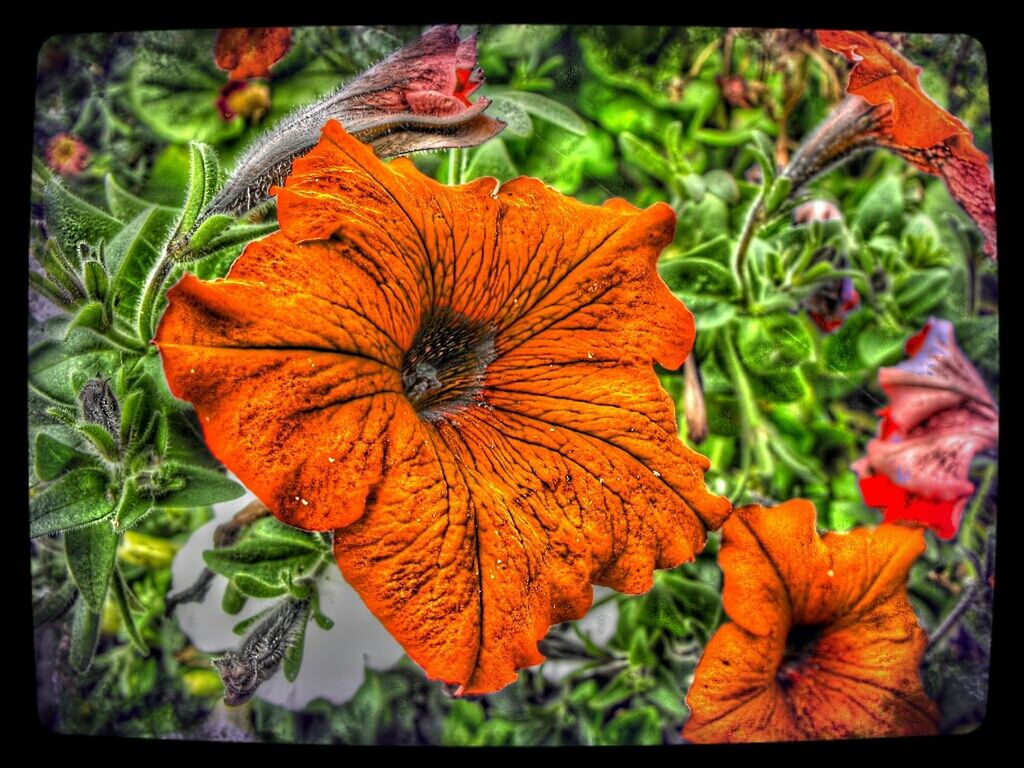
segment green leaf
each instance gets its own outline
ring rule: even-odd
[[[710,259],[696,257],[683,256],[674,259],[661,261],[658,266],[659,274],[672,291],[690,294],[728,298],[738,295],[739,288],[738,283],[731,270]]]
[[[707,242],[730,232],[729,209],[722,199],[714,195],[706,195],[699,201],[689,200],[680,208],[677,229],[677,242],[691,248]]]
[[[894,279],[893,286],[893,295],[905,318],[911,320],[921,317],[941,302],[949,286],[951,277],[947,268],[934,268],[928,270],[905,273]]]
[[[907,334],[898,328],[892,328],[884,325],[876,324],[866,328],[858,335],[856,343],[858,353],[861,360],[867,368],[874,369],[881,366],[894,364],[900,360]]]
[[[74,328],[83,328],[101,331],[109,325],[104,306],[100,301],[90,301],[80,307],[76,312],[65,333],[65,338]]]
[[[679,174],[676,176],[686,196],[690,199],[699,202],[703,199],[706,191],[706,185],[703,177],[696,173],[689,173],[687,174]]]
[[[77,425],[77,430],[87,438],[101,456],[111,461],[119,459],[119,448],[113,436],[101,425],[92,423],[85,423]]]
[[[109,278],[103,265],[98,261],[89,259],[84,263],[83,268],[82,280],[88,297],[101,302],[106,296],[109,286]]]
[[[116,532],[104,521],[70,530],[65,533],[65,550],[69,569],[82,596],[91,609],[98,612],[102,610],[114,566],[116,550],[119,538]]]
[[[824,345],[824,361],[829,369],[843,373],[849,373],[860,371],[863,367],[857,343],[860,332],[874,322],[874,316],[870,311],[863,309],[855,312],[848,316],[843,326],[825,340]]]
[[[999,315],[989,315],[975,318],[965,318],[955,323],[956,339],[964,353],[975,366],[993,376],[998,376],[999,368]]]
[[[82,468],[68,472],[30,500],[30,536],[34,538],[87,525],[98,521],[111,514],[114,503],[107,497],[108,477],[104,471],[92,468]]]
[[[681,573],[674,571],[660,573],[660,581],[685,607],[687,615],[697,619],[710,633],[717,625],[721,614],[722,604],[719,592],[703,583],[689,579]]]
[[[120,570],[115,570],[112,587],[114,599],[130,641],[137,651],[146,656],[149,652],[148,646],[139,631],[131,612],[130,603],[134,597]]]
[[[234,615],[240,612],[245,605],[248,599],[233,583],[229,582],[225,589],[222,600],[222,608],[224,612],[230,615]]]
[[[92,611],[84,600],[79,600],[76,606],[72,623],[69,653],[69,660],[73,668],[80,673],[85,673],[91,665],[98,642],[101,620],[100,613]]]
[[[272,574],[273,580],[268,581],[260,577],[264,573],[249,573],[245,571],[238,571],[232,578],[233,585],[245,596],[260,599],[278,597],[288,592],[288,587],[283,575],[283,571],[278,571]]]
[[[305,640],[309,617],[309,609],[308,604],[305,612],[296,619],[296,630],[293,641],[286,650],[283,659],[283,665],[285,677],[289,682],[294,682],[300,671],[303,656]]]
[[[154,208],[155,204],[134,195],[120,186],[111,174],[107,174],[104,181],[104,188],[107,206],[113,216],[121,222],[130,222],[144,211]],[[169,228],[178,212],[177,208],[163,205],[156,205],[160,218],[165,222],[165,226]]]
[[[201,467],[178,464],[174,462],[165,462],[164,466],[173,471],[175,475],[185,481],[185,487],[157,497],[153,502],[153,506],[158,509],[200,507],[238,498],[245,493],[244,487],[217,471]]]
[[[120,353],[91,334],[80,333],[72,335],[64,344],[51,341],[44,342],[29,352],[29,383],[46,396],[72,406],[78,402],[78,393],[89,379],[95,376],[111,376],[117,371]]]
[[[791,369],[784,372],[768,375],[750,373],[749,378],[753,392],[757,398],[777,403],[797,402],[805,397],[809,390],[806,382],[798,370]]]
[[[508,152],[505,144],[500,137],[487,142],[480,147],[474,150],[466,170],[465,181],[469,181],[483,177],[494,177],[500,182],[504,182],[518,175],[516,167]]]
[[[645,698],[661,710],[668,718],[677,723],[681,723],[689,711],[679,690],[668,685],[662,684],[645,694]]]
[[[495,96],[487,110],[487,114],[506,123],[506,127],[503,132],[507,135],[516,138],[529,138],[533,133],[533,124],[528,112],[519,104],[503,96]]]
[[[38,627],[62,617],[71,607],[77,595],[77,589],[73,579],[65,579],[57,589],[47,593],[39,599],[33,601],[33,626]]]
[[[534,116],[551,123],[569,132],[579,136],[585,136],[587,132],[587,125],[574,111],[553,99],[532,92],[510,91],[500,91],[500,96],[518,105]]]
[[[606,711],[619,704],[632,696],[634,692],[634,687],[631,681],[631,672],[627,669],[621,671],[598,693],[589,700],[588,707],[595,711]]]
[[[617,139],[623,156],[626,161],[666,184],[670,182],[674,174],[667,159],[656,150],[652,145],[629,132],[622,132]]]
[[[897,233],[901,230],[904,204],[902,185],[898,177],[894,175],[887,175],[872,186],[856,208],[853,221],[865,237],[871,237],[885,224],[888,233]]]
[[[211,146],[194,140],[190,145],[190,161],[189,184],[186,195],[186,199],[181,218],[177,226],[177,233],[183,235],[189,233],[199,216],[216,194],[221,182],[219,161],[215,151]]]
[[[605,727],[602,733],[602,743],[612,745],[652,745],[661,744],[661,718],[657,710],[651,706],[644,706],[626,711],[619,711]]]
[[[245,121],[241,119],[223,121],[215,104],[220,89],[225,81],[225,74],[215,67],[212,54],[197,62],[185,57],[175,58],[143,51],[130,71],[128,83],[129,102],[136,116],[160,137],[174,143],[182,144],[193,140],[218,143],[237,136],[245,129]]]
[[[630,646],[628,652],[629,663],[635,667],[654,667],[657,663],[657,658],[650,646],[650,641],[645,627],[641,627],[631,636]]]
[[[322,557],[321,547],[307,540],[292,538],[271,538],[251,536],[230,547],[204,551],[203,556],[207,566],[216,572],[233,578],[243,573],[268,585],[284,583],[283,574],[310,567]]]
[[[719,169],[714,169],[704,174],[703,178],[708,191],[720,198],[729,205],[736,205],[740,200],[740,192],[735,178],[729,172]]]
[[[112,305],[119,316],[130,322],[134,322],[136,309],[143,286],[151,268],[158,258],[158,250],[167,236],[168,223],[155,207],[141,212],[123,228],[119,234],[112,240],[107,249],[107,264],[113,276],[110,293]]]
[[[145,401],[145,392],[137,390],[125,397],[120,404],[121,410],[120,437],[122,445],[128,446],[132,438],[138,435],[141,425],[142,411]]]
[[[84,242],[94,246],[102,242],[109,242],[123,226],[121,222],[99,209],[69,192],[58,179],[54,178],[46,186],[43,193],[47,231],[51,237],[55,238],[62,251],[75,265],[79,267],[78,244]]]
[[[150,499],[141,494],[134,478],[128,478],[123,484],[114,515],[116,530],[120,533],[134,526],[153,510]]]
[[[215,214],[204,220],[190,239],[189,246],[192,249],[197,250],[201,249],[210,244],[213,239],[231,225],[235,221],[234,217],[223,214]]]
[[[53,480],[66,471],[73,468],[97,464],[96,459],[89,454],[80,451],[57,440],[44,432],[39,432],[36,437],[34,449],[34,470],[37,478],[43,481]]]
[[[786,200],[789,196],[792,187],[792,183],[788,178],[780,177],[775,179],[765,199],[765,211],[769,214],[774,213]]]
[[[739,355],[748,369],[759,374],[779,374],[810,360],[814,351],[814,344],[804,324],[795,317],[787,314],[773,314],[768,316],[746,319],[741,323],[737,339]]]
[[[237,635],[243,636],[259,622],[268,616],[275,606],[270,606],[239,622],[233,627],[232,632]]]

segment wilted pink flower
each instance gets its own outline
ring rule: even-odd
[[[291,45],[291,29],[287,27],[275,28],[235,28],[221,29],[216,38],[214,56],[218,67],[229,72],[231,80],[243,80],[251,78],[270,78],[270,68],[286,54]]]
[[[88,148],[80,138],[68,133],[59,133],[48,142],[46,154],[48,166],[54,171],[62,175],[78,175],[86,168],[89,156]]]
[[[964,508],[975,490],[968,477],[971,462],[976,453],[996,448],[998,441],[998,418],[996,406],[979,374],[959,349],[951,322],[932,318],[904,347],[910,358],[896,366],[879,370],[879,381],[891,404],[882,410],[878,437],[868,443],[866,456],[852,466],[859,475],[865,504],[882,508],[886,519],[913,521],[934,529],[941,538],[951,539],[957,531]]]
[[[834,204],[826,200],[810,200],[796,207],[793,212],[792,217],[794,225],[808,224],[815,221],[824,222],[843,219],[841,212]]]

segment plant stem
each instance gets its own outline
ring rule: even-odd
[[[955,626],[969,608],[973,602],[978,590],[976,582],[972,582],[967,586],[962,597],[959,602],[929,637],[928,646],[930,650]]]
[[[975,496],[962,521],[959,535],[961,545],[967,547],[969,538],[973,529],[978,514],[987,497],[997,471],[997,466],[994,462],[987,465],[982,481]]]
[[[118,330],[115,327],[111,326],[103,331],[93,331],[97,334],[102,337],[116,347],[128,352],[135,354],[145,354],[146,350],[146,346],[137,339]]]
[[[724,342],[723,346],[730,375],[733,380],[740,408],[744,441],[751,447],[756,457],[756,462],[762,473],[770,470],[772,463],[770,454],[763,438],[768,435],[757,407],[750,383],[741,365],[730,334],[726,332],[723,336]]]
[[[749,208],[733,260],[734,269],[740,286],[740,300],[744,309],[748,308],[750,299],[746,271],[746,258],[749,247],[755,233],[761,222],[765,190],[763,186]]]

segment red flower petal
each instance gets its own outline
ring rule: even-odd
[[[218,67],[229,72],[229,77],[233,80],[243,80],[251,78],[265,78],[270,76],[270,68],[285,55],[291,45],[291,28],[230,28],[220,30],[215,43],[215,61]]]
[[[884,509],[885,520],[909,520],[933,527],[942,538],[951,538],[956,532],[965,506],[975,489],[968,478],[971,461],[977,453],[997,447],[998,425],[995,405],[979,375],[957,346],[951,322],[931,319],[922,331],[909,338],[906,347],[914,356],[895,367],[880,369],[879,380],[891,403],[880,411],[879,437],[868,442],[866,455],[852,467],[860,475],[865,504]]]

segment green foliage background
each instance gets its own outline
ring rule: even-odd
[[[220,117],[214,102],[227,76],[213,65],[213,33],[132,33],[52,38],[39,54],[31,250],[51,279],[32,278],[44,295],[65,306],[60,314],[36,296],[30,301],[29,441],[33,584],[41,719],[60,732],[351,743],[433,743],[466,745],[677,743],[688,712],[683,699],[703,647],[722,620],[716,533],[696,562],[657,574],[654,588],[642,597],[614,596],[619,618],[613,639],[599,647],[571,623],[554,627],[543,648],[550,658],[577,659],[579,667],[558,683],[525,669],[515,684],[491,696],[454,699],[407,660],[384,672],[367,671],[357,695],[341,707],[319,700],[297,713],[256,700],[227,713],[218,675],[165,612],[173,553],[210,515],[209,504],[239,495],[203,447],[193,413],[169,395],[148,341],[163,295],[139,313],[162,244],[218,182],[248,141],[292,110],[342,83],[421,31],[410,28],[296,28],[292,50],[272,69],[270,110],[260,124]],[[932,315],[953,321],[962,348],[998,397],[998,300],[994,265],[983,258],[976,229],[936,180],[882,151],[865,154],[815,180],[801,197],[831,201],[843,219],[797,227],[773,186],[778,167],[840,99],[848,67],[805,32],[651,27],[508,27],[481,28],[479,48],[492,114],[509,124],[499,137],[478,148],[416,155],[417,166],[444,183],[528,174],[588,203],[619,195],[640,206],[666,200],[678,214],[677,236],[658,264],[664,280],[694,313],[709,435],[696,448],[710,457],[709,486],[738,504],[813,499],[822,530],[845,530],[880,519],[862,500],[850,466],[874,434],[885,397],[877,385],[877,369],[901,360],[903,343]],[[922,625],[936,636],[921,670],[927,690],[941,705],[944,731],[967,731],[984,719],[987,682],[997,481],[994,459],[980,457],[973,478],[981,487],[952,543],[933,538],[911,574],[910,595]],[[309,596],[311,579],[331,562],[326,541],[264,520],[229,548],[208,553],[207,566],[232,579],[223,609],[236,614],[248,597]],[[984,52],[972,38],[944,35],[890,36],[923,71],[924,88],[971,127],[979,149],[991,153]],[[246,242],[274,229],[273,212],[258,212],[213,234],[203,261],[188,267],[205,278],[223,275]],[[837,331],[824,334],[805,311],[813,294],[850,279],[862,300]],[[60,181],[43,161],[51,136],[75,133],[91,152],[86,172]],[[774,211],[750,242],[745,274],[737,275],[732,259],[752,202],[763,194]],[[99,423],[82,403],[82,389],[100,374],[119,405],[116,424]],[[682,372],[660,371],[664,385],[678,400],[681,438],[688,439]]]

